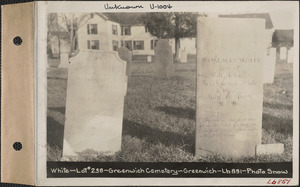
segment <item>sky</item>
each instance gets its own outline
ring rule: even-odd
[[[293,13],[289,12],[270,12],[270,16],[273,23],[274,28],[277,29],[293,29],[294,20],[294,16]]]
[[[272,12],[269,12],[274,28],[275,29],[294,29],[294,16],[292,12],[276,11]],[[231,12],[233,13],[231,14],[236,14],[237,12]],[[214,16],[217,16],[219,14],[214,14]],[[237,13],[245,13],[243,12],[239,12]],[[263,13],[268,13],[266,12],[260,12]],[[250,13],[249,11],[248,13]]]

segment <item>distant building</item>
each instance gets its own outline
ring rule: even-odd
[[[294,40],[293,38],[294,34],[293,30],[275,30],[272,40],[272,46],[276,48],[277,54],[277,60],[279,60],[285,62],[292,61],[293,55],[293,50]]]
[[[58,58],[60,54],[68,54],[70,51],[70,41],[69,34],[66,32],[61,31],[59,32],[52,32],[52,34],[53,35],[49,36],[49,50],[47,50],[48,55],[52,56],[50,57],[54,57]]]
[[[47,50],[47,54],[51,57],[57,58],[61,55],[59,54],[67,53],[67,55],[70,51],[70,36],[68,32],[66,31],[65,27],[62,26],[62,24],[58,24],[62,21],[58,15],[57,17],[57,13],[52,13],[52,14],[48,16],[48,37]],[[50,18],[51,16],[51,20],[50,22]]]
[[[144,13],[90,13],[90,17],[83,26],[78,29],[78,35],[75,47],[79,49],[104,50],[115,51],[122,46],[127,47],[135,56],[144,55],[154,55],[154,50],[157,40],[158,39],[150,34],[140,18]],[[266,51],[273,46],[272,39],[274,31],[273,24],[269,14],[267,13],[256,13],[254,14],[243,14],[221,15],[218,17],[235,18],[256,18],[265,20],[265,47]],[[196,54],[196,38],[180,38],[180,48],[185,49],[188,54]],[[173,52],[175,52],[175,39],[169,39]]]
[[[283,47],[287,47],[288,49],[292,47],[293,47],[294,43],[293,34],[294,36],[294,31],[292,30],[275,30],[275,31],[272,38],[272,46],[278,48]]]
[[[90,17],[86,23],[78,29],[78,39],[77,43],[79,49],[106,50],[112,50],[116,51],[118,47],[122,46],[126,47],[131,51],[133,55],[137,56],[142,55],[154,55],[154,50],[157,41],[157,37],[151,35],[143,23],[140,18],[143,13],[91,13]],[[180,40],[181,44],[181,48],[185,48],[188,53],[196,53],[195,45],[196,43],[196,38],[184,38]],[[170,43],[172,46],[173,52],[175,52],[175,40],[170,38]]]
[[[78,48],[80,49],[103,50],[110,51],[115,50],[115,52],[119,46],[120,48],[120,35],[121,37],[120,31],[121,29],[120,24],[110,20],[108,17],[103,14],[99,13],[91,13],[89,18],[84,25],[79,28],[77,33],[78,35],[77,40]]]

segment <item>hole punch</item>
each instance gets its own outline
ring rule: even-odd
[[[21,45],[22,43],[22,38],[18,36],[17,36],[13,39],[13,43],[17,46]]]
[[[20,142],[16,142],[13,144],[13,148],[17,151],[20,151],[22,148],[22,144]]]

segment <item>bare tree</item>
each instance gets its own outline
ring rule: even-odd
[[[58,50],[60,55],[60,44],[61,46],[60,37],[60,28],[58,22],[58,14],[56,13],[49,13],[48,16],[48,21],[47,26],[48,24],[47,42],[47,51],[50,56],[53,56],[51,45],[52,45],[51,38],[53,37],[57,37],[58,45]]]
[[[72,13],[68,15],[61,13],[60,16],[66,32],[69,34],[70,44],[70,55],[72,55],[75,50],[76,46],[76,42],[78,39],[78,32],[79,28],[80,28],[87,23],[87,22],[91,17],[92,16],[88,13],[83,13],[79,15],[78,16]]]

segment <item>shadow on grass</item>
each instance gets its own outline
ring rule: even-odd
[[[156,110],[166,113],[166,114],[175,116],[181,118],[185,118],[194,120],[195,118],[196,113],[195,109],[189,108],[169,107],[171,106],[161,106],[159,107],[155,107]]]
[[[176,69],[175,72],[196,72],[196,69]]]
[[[155,75],[148,73],[150,74],[131,74],[131,77],[144,77],[151,78],[155,78]]]
[[[63,145],[64,129],[64,125],[61,124],[57,121],[51,117],[47,116],[47,144],[52,147],[58,147],[61,151],[63,147]]]
[[[67,78],[55,77],[47,77],[47,79],[52,80],[69,80]]]
[[[50,107],[47,109],[54,111],[60,112],[61,114],[65,115],[65,107]]]
[[[166,132],[158,130],[148,126],[124,119],[123,122],[123,135],[129,135],[137,138],[146,140],[148,143],[153,144],[163,143],[166,146],[174,146],[183,148],[184,150],[193,154],[194,154],[194,144],[195,146],[194,139],[195,139],[194,135],[184,135],[176,133],[170,132]]]
[[[264,102],[263,105],[263,107],[271,108],[275,109],[284,110],[291,110],[293,109],[293,105],[288,105],[284,104],[274,103]]]
[[[292,135],[293,131],[293,121],[292,119],[288,119],[280,118],[270,115],[264,113],[263,116],[262,127],[266,130],[274,130],[275,132],[280,133],[285,135],[289,134]]]

